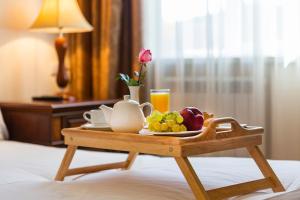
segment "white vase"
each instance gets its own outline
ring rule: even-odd
[[[130,95],[130,99],[137,101],[139,104],[140,99],[139,98],[140,86],[127,86],[129,87]]]

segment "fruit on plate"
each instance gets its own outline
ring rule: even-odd
[[[209,119],[214,118],[214,114],[206,112],[203,113],[204,119],[204,125],[202,126],[207,127],[208,127],[209,121]]]
[[[180,113],[181,115],[184,119],[183,123],[186,127],[188,131],[192,131],[201,130],[203,126],[204,120],[203,114],[202,113],[198,108],[192,107],[185,107]]]
[[[184,120],[182,116],[176,111],[171,112],[161,113],[158,111],[154,111],[151,115],[147,117],[148,127],[148,128],[150,131],[161,132],[175,132],[186,131],[187,129],[185,125],[183,123]]]

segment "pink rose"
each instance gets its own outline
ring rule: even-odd
[[[148,49],[144,49],[144,48],[140,51],[139,56],[139,62],[142,63],[147,63],[151,61],[152,59],[152,54],[150,50]]]

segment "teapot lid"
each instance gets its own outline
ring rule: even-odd
[[[116,103],[119,104],[126,103],[139,105],[139,103],[137,101],[130,99],[130,95],[124,95],[123,98],[123,100]]]

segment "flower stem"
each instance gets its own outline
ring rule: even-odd
[[[141,85],[141,81],[142,71],[144,67],[144,65],[146,64],[142,63],[140,64],[140,68],[138,80],[138,84]]]

